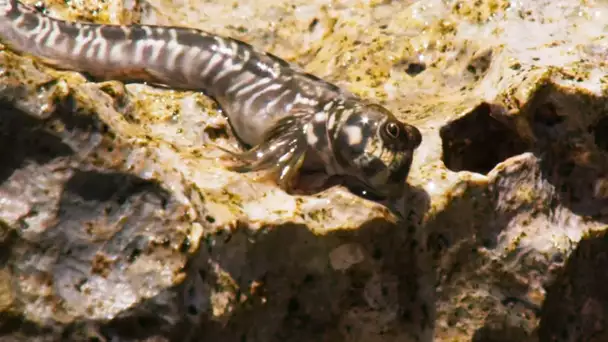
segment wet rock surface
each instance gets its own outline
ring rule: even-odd
[[[229,126],[212,100],[200,93],[92,80],[78,73],[51,69],[30,58],[0,50],[0,341],[605,341],[606,337],[605,228],[608,217],[608,142],[604,22],[608,9],[604,3],[569,1],[307,1],[243,2],[98,1],[66,2],[49,1],[35,3],[50,15],[71,20],[189,26],[239,38],[282,57],[357,94],[382,102],[402,119],[420,127],[424,140],[415,157],[407,193],[397,201],[382,204],[356,195],[339,185],[308,196],[289,195],[255,175],[227,173],[216,159],[221,154],[208,143],[237,147]]]

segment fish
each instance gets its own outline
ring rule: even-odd
[[[298,177],[305,172],[322,172],[328,177],[340,177],[354,181],[365,191],[384,198],[398,197],[403,193],[410,170],[414,153],[421,143],[422,135],[417,127],[399,120],[394,114],[380,104],[362,98],[314,75],[291,63],[240,40],[188,27],[144,25],[116,25],[66,21],[51,17],[17,0],[0,0],[0,42],[17,54],[32,56],[53,68],[85,73],[97,79],[147,83],[154,86],[201,92],[215,100],[225,115],[234,134],[243,146],[242,152],[222,148],[236,162],[226,168],[235,172],[267,172],[280,188],[291,194],[297,186]]]

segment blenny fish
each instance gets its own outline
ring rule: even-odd
[[[290,192],[298,175],[305,170],[323,172],[327,175],[355,179],[364,190],[381,197],[397,197],[403,192],[410,169],[414,152],[421,142],[421,133],[415,126],[402,122],[383,106],[368,101],[304,71],[299,67],[242,41],[191,28],[147,25],[110,25],[64,21],[45,15],[35,8],[14,0],[0,0],[0,42],[17,53],[34,57],[55,68],[85,73],[101,80],[116,80],[126,82],[141,82],[176,89],[200,91],[216,101],[227,117],[234,134],[246,148],[241,152],[229,152],[237,162],[228,168],[239,172],[268,171],[280,187]]]

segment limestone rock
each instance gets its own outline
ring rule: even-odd
[[[312,195],[290,195],[252,175],[226,172],[216,160],[220,153],[208,143],[237,146],[227,123],[212,100],[199,93],[90,80],[77,73],[51,69],[30,58],[0,50],[0,261],[0,341],[9,341],[445,341],[604,341],[608,292],[603,290],[607,240],[604,230],[608,216],[608,153],[605,91],[607,45],[604,30],[608,7],[600,1],[366,1],[362,0],[198,1],[89,1],[36,3],[50,15],[70,20],[190,26],[241,39],[284,58],[355,93],[384,103],[400,118],[418,126],[424,134],[403,198],[390,203],[369,201],[338,185]]]

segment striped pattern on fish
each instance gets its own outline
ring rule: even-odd
[[[305,169],[323,170],[329,175],[340,175],[357,179],[367,190],[382,196],[398,195],[403,189],[415,150],[421,142],[421,134],[416,127],[402,122],[382,106],[368,102],[273,55],[259,50],[244,42],[191,28],[144,25],[126,26],[71,22],[51,18],[16,0],[0,0],[0,41],[16,52],[33,56],[58,69],[85,72],[97,78],[136,82],[146,82],[171,88],[201,91],[216,100],[227,116],[235,134],[250,149],[234,155],[238,163],[230,169],[242,172],[265,170],[273,172],[279,185],[289,191],[300,170]]]

